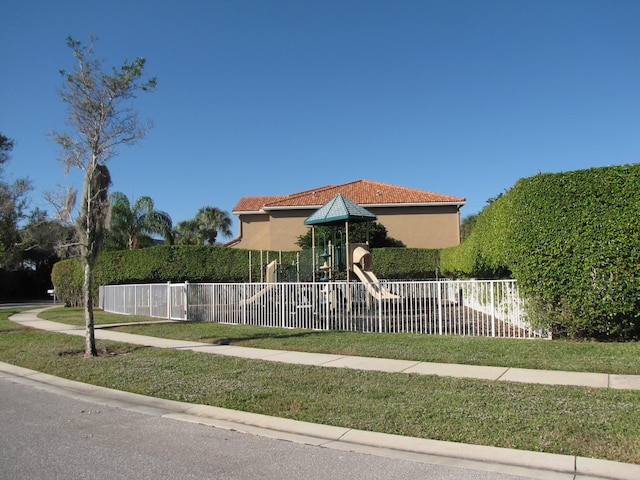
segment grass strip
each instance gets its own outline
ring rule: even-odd
[[[98,346],[105,353],[98,358],[83,359],[83,338],[27,329],[5,319],[10,312],[2,311],[0,315],[0,360],[66,378],[146,395],[357,429],[458,442],[583,456],[640,464],[640,392],[576,387],[534,385],[305,366],[241,359],[194,352],[166,350],[101,341]]]
[[[120,331],[158,337],[209,343],[219,343],[258,348],[287,350],[409,360],[428,362],[587,372],[640,375],[640,342],[609,343],[562,340],[533,340],[411,334],[379,334],[348,332],[334,332],[260,327],[249,325],[230,325],[208,322],[177,322],[146,325],[130,325],[116,328]],[[40,316],[46,319],[79,325],[84,325],[82,309],[59,308],[43,312]],[[98,311],[96,315],[96,324],[149,321],[150,317],[116,315]]]

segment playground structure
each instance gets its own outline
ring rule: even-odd
[[[401,298],[385,288],[372,270],[372,258],[368,243],[349,243],[349,225],[353,223],[371,222],[377,219],[375,215],[339,193],[326,204],[305,220],[305,224],[310,225],[313,230],[312,239],[311,276],[307,279],[313,281],[326,282],[327,286],[324,290],[327,296],[333,299],[332,303],[336,302],[335,286],[328,285],[337,281],[337,274],[346,274],[346,280],[349,284],[354,277],[364,285],[368,294],[374,299],[381,300],[393,300]],[[265,268],[266,283],[270,284],[281,281],[285,267],[275,261],[269,262],[267,257],[268,263]],[[333,242],[324,237],[323,253],[317,255],[315,226],[333,226]],[[242,300],[241,304],[246,305],[254,302],[267,295],[273,287],[269,284],[249,298]],[[336,245],[336,228],[340,228],[345,234],[344,240],[340,234],[339,239],[342,244]],[[300,280],[300,261],[298,256],[296,278]],[[350,289],[347,289],[347,303],[351,302]]]
[[[533,330],[527,321],[515,281],[454,281],[446,280],[405,282],[380,280],[374,273],[371,253],[368,243],[349,243],[349,222],[373,222],[377,217],[340,194],[306,219],[305,224],[312,226],[312,249],[299,253],[296,264],[286,266],[267,257],[265,267],[260,254],[261,282],[235,283],[132,285],[100,286],[100,305],[104,310],[117,313],[140,314],[173,319],[292,328],[370,332],[406,332],[432,334],[455,334],[528,338],[544,336],[545,332]],[[339,237],[324,238],[322,253],[316,248],[316,225],[329,225],[341,230]],[[301,273],[303,264],[310,264],[309,275]],[[301,261],[301,257],[308,252],[309,256]],[[248,265],[251,272],[251,251]]]
[[[278,263],[275,259],[266,265],[266,271],[265,273],[267,286],[248,298],[245,298],[240,301],[240,305],[243,306],[250,304],[258,300],[269,293],[276,281],[276,271]]]
[[[371,268],[372,264],[371,255],[367,244],[349,244],[349,268],[359,279],[366,287],[369,294],[376,299],[398,299],[400,296],[391,292],[381,284],[380,280],[375,275]]]
[[[378,300],[388,300],[399,299],[398,295],[391,293],[388,289],[384,288],[372,270],[372,260],[370,251],[367,243],[357,243],[351,244],[349,240],[349,225],[355,223],[369,223],[377,220],[377,216],[360,206],[341,194],[337,195],[306,219],[304,223],[311,226],[313,230],[312,239],[315,252],[315,226],[344,227],[345,235],[345,242],[343,250],[332,249],[330,245],[328,250],[326,243],[323,255],[325,262],[318,268],[325,273],[321,278],[330,281],[333,277],[332,273],[346,269],[346,280],[348,285],[351,281],[351,274],[353,274],[364,284],[369,295]],[[346,252],[347,262],[342,262],[342,251]],[[331,265],[327,261],[328,257],[332,259]],[[352,298],[348,297],[346,302],[350,303]],[[351,289],[347,289],[348,294]]]
[[[265,270],[266,283],[245,285],[240,292],[236,289],[232,297],[241,297],[238,301],[228,298],[221,302],[227,305],[223,317],[232,316],[231,322],[269,324],[273,321],[275,326],[365,331],[412,331],[428,333],[508,331],[510,336],[527,336],[520,312],[512,313],[515,298],[499,299],[500,307],[509,312],[506,316],[495,308],[495,294],[479,293],[463,284],[443,282],[390,282],[381,280],[374,274],[372,256],[368,243],[349,243],[349,223],[374,222],[378,217],[339,194],[304,221],[312,227],[312,242],[311,257],[305,263],[311,262],[311,275],[301,282],[300,255],[296,267],[297,284],[279,282],[286,267],[274,261],[267,263]],[[323,237],[322,254],[316,244],[315,226],[333,226],[333,235]],[[491,327],[486,326],[490,317]]]

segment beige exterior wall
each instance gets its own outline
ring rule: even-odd
[[[315,210],[274,210],[270,211],[272,224],[271,228],[270,249],[277,251],[281,250],[285,251],[300,250],[300,248],[296,243],[299,236],[305,235],[309,227],[304,224],[304,220],[310,216]]]
[[[447,206],[413,207],[372,207],[367,209],[378,216],[378,221],[387,228],[388,236],[403,242],[407,248],[444,248],[459,245],[460,225],[459,210],[456,205]],[[291,251],[300,249],[296,244],[298,236],[306,234],[308,227],[303,223],[316,209],[273,210],[266,214],[243,214],[239,216],[241,241],[233,246],[237,248]]]
[[[370,211],[378,216],[378,222],[386,227],[388,236],[403,242],[406,247],[413,248],[428,248],[437,249],[458,246],[460,237],[460,223],[458,206],[437,206],[433,207],[368,208]]]
[[[240,231],[241,241],[234,246],[235,248],[250,249],[258,250],[262,249],[266,250],[270,249],[269,245],[270,239],[270,216],[266,214],[244,214],[239,216],[240,226]]]

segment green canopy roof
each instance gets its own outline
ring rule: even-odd
[[[370,222],[377,220],[377,216],[341,194],[337,194],[323,206],[315,212],[304,221],[304,225],[332,225],[341,224],[345,222],[355,223]]]

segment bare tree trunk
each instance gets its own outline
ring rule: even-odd
[[[93,277],[93,267],[90,262],[84,261],[84,280],[83,284],[84,306],[84,315],[86,331],[85,340],[85,350],[84,357],[90,357],[97,356],[97,351],[95,339],[93,303],[92,291]]]
[[[105,222],[107,217],[108,203],[108,187],[110,183],[110,175],[106,166],[94,163],[92,168],[88,168],[85,177],[83,191],[83,201],[77,226],[82,245],[81,253],[84,269],[83,294],[84,298],[84,313],[86,330],[85,343],[85,357],[97,356],[94,327],[93,296],[93,275],[96,260],[102,249],[104,237]]]
[[[68,36],[67,45],[73,50],[77,65],[71,72],[60,71],[67,82],[60,95],[69,108],[67,123],[74,133],[52,133],[54,140],[63,147],[65,173],[71,167],[77,167],[84,171],[82,203],[76,224],[84,270],[83,293],[86,332],[85,341],[85,356],[96,356],[93,303],[92,293],[94,268],[98,257],[102,251],[109,210],[108,190],[111,180],[105,162],[113,156],[120,145],[131,145],[146,135],[146,130],[137,120],[135,113],[125,103],[135,97],[135,92],[151,90],[156,87],[156,79],[152,78],[147,81],[141,81],[146,59],[138,57],[134,62],[125,61],[120,69],[113,68],[111,75],[103,70],[103,61],[94,57],[93,44],[95,37],[90,37],[91,44],[86,46]]]

